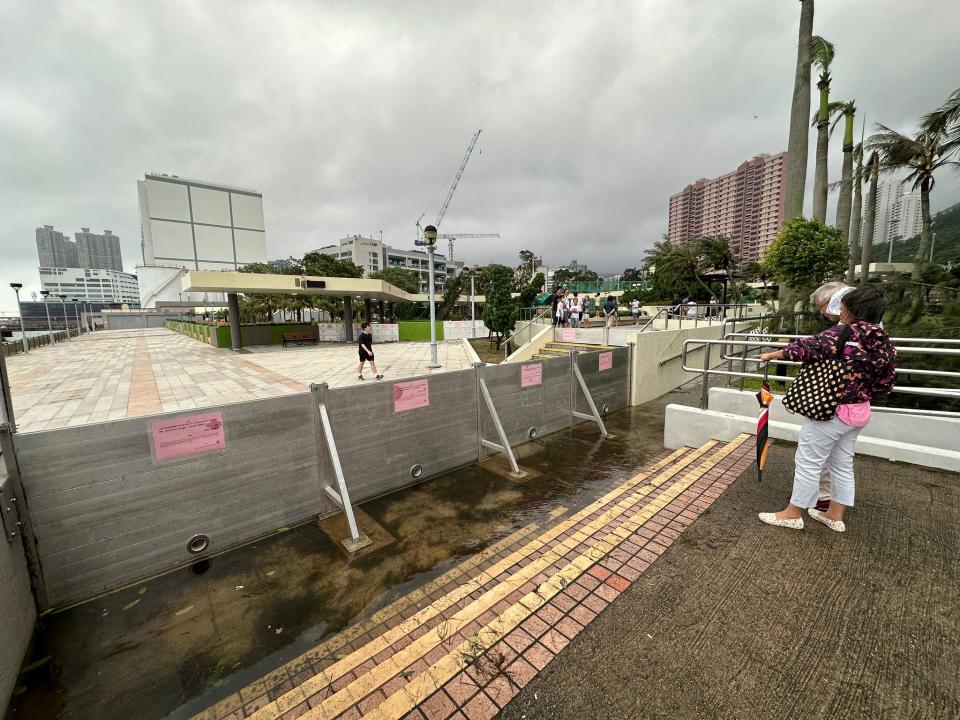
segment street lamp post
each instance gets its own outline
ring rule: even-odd
[[[22,287],[22,283],[10,283],[10,287],[15,291],[20,322],[21,334],[25,354],[29,349],[29,344],[25,333],[22,310],[21,308],[19,296],[19,291]]]
[[[471,293],[471,337],[476,339],[475,296],[475,275],[471,273],[470,277]]]
[[[64,322],[64,328],[67,335],[67,339],[69,339],[70,333],[67,317],[65,302],[67,296],[65,294],[61,294],[58,296],[61,302],[62,313]]]
[[[424,228],[423,236],[428,248],[429,268],[429,298],[430,320],[430,363],[428,367],[434,369],[440,367],[437,357],[436,326],[435,321],[435,288],[434,265],[434,257],[437,235],[437,229],[433,225],[429,225]]]
[[[82,331],[80,323],[79,304],[79,298],[73,298],[73,300],[75,311],[75,316],[77,324],[78,333],[78,337],[82,335]]]
[[[53,345],[54,341],[54,337],[52,329],[52,325],[49,311],[49,307],[47,303],[50,292],[49,290],[41,290],[40,293],[43,298],[44,305],[48,322],[48,329],[50,344]]]

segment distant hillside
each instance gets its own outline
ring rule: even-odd
[[[933,219],[936,238],[934,248],[934,261],[941,264],[960,262],[960,202],[936,214]],[[893,252],[893,262],[913,262],[921,242],[919,235],[911,239],[894,243]],[[872,257],[874,261],[885,261],[888,255],[889,243],[882,243],[873,245]]]

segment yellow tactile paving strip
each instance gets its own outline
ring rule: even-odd
[[[368,618],[349,626],[334,636],[252,684],[241,691],[194,716],[192,720],[220,720],[244,705],[244,698],[257,696],[283,681],[290,671],[301,667],[306,663],[335,657],[340,651],[380,625],[395,619],[410,608],[417,608],[434,593],[464,577],[470,577],[474,570],[538,530],[540,525],[533,523],[522,527],[420,587],[398,598],[374,613]],[[567,512],[565,507],[557,507],[548,514],[547,520],[553,520]]]
[[[608,524],[635,508],[637,502],[654,491],[684,468],[701,459],[716,443],[709,443],[696,451],[681,450],[673,453],[566,520],[551,528],[475,578],[463,584],[404,622],[388,631],[248,716],[257,720],[280,717],[328,687],[337,690],[302,717],[336,717],[379,687],[403,674],[408,667],[436,649],[441,644],[557,563],[563,562],[566,554],[577,551],[594,563],[614,547],[606,548],[600,540],[597,549],[582,550],[581,545]],[[457,608],[453,615],[377,664],[372,659],[419,629],[444,611],[465,601],[515,564],[531,561],[464,607]],[[664,505],[726,455],[721,453],[716,459],[689,473],[664,498]],[[357,668],[368,671],[343,686],[343,677]],[[587,524],[586,519],[625,493],[629,493]],[[663,506],[657,503],[641,519],[641,524]],[[628,491],[652,477],[654,481],[635,492]],[[430,693],[439,687],[433,684]],[[549,547],[559,537],[561,541]]]
[[[482,628],[474,638],[470,638],[409,682],[407,686],[396,691],[385,702],[364,716],[378,720],[399,719],[412,710],[468,665],[470,658],[490,647],[535,611],[544,605],[580,575],[606,556],[710,469],[745,442],[748,436],[743,434],[696,468],[685,473],[679,481],[675,482],[622,525],[608,534],[596,545],[567,564],[564,568]],[[326,713],[323,705],[300,716],[306,720],[336,717]],[[425,643],[436,633],[429,633],[414,643]],[[586,528],[577,535],[588,534]]]

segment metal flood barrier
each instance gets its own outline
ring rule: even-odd
[[[12,425],[3,425],[3,435],[16,458],[11,466],[23,491],[24,539],[39,609],[61,608],[154,575],[189,564],[342,507],[355,541],[358,533],[350,506],[482,459],[492,452],[503,452],[516,468],[511,447],[592,419],[605,436],[602,416],[629,405],[630,347],[600,352],[584,352],[542,361],[484,366],[414,378],[331,389],[324,385],[311,386],[311,392],[167,414],[36,432],[11,432]],[[178,439],[182,429],[200,428],[200,439]]]

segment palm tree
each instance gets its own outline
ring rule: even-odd
[[[848,246],[848,253],[853,243],[850,237],[850,226],[852,210],[853,172],[853,153],[854,149],[853,138],[854,122],[856,109],[854,101],[842,101],[830,104],[831,112],[837,115],[830,132],[835,128],[841,117],[844,119],[843,158],[835,225],[840,229],[843,237]]]
[[[862,188],[864,175],[863,156],[863,143],[858,143],[853,149],[852,155],[854,164],[854,169],[852,181],[853,185],[853,204],[849,229],[849,256],[846,277],[847,284],[853,284],[856,263],[859,256],[859,245],[861,238],[861,231],[863,207],[862,196]]]
[[[902,183],[911,183],[913,191],[920,190],[922,220],[920,245],[914,263],[912,278],[913,282],[921,282],[924,268],[929,259],[931,235],[929,195],[935,184],[934,173],[945,166],[960,167],[960,162],[953,159],[960,151],[960,90],[954,92],[943,106],[923,119],[924,124],[913,138],[881,125],[876,125],[876,131],[869,140],[869,145],[879,157],[884,171],[909,171]]]
[[[785,194],[785,215],[787,219],[802,215],[808,154],[809,132],[807,122],[810,115],[810,79],[811,49],[814,12],[814,0],[800,0],[801,8],[796,68],[789,129],[787,171]]]
[[[737,254],[731,247],[726,237],[720,236],[716,237],[701,237],[698,244],[702,270],[722,270],[726,277],[734,302],[740,302],[740,293],[735,278],[739,262]]]
[[[874,151],[870,156],[864,168],[869,179],[870,187],[868,196],[861,254],[861,284],[868,283],[869,270],[875,226],[876,214],[877,186],[879,178],[880,164],[878,153]]]
[[[826,215],[828,188],[828,180],[827,176],[830,108],[829,96],[831,79],[830,67],[835,55],[834,45],[820,36],[813,36],[811,43],[811,60],[820,69],[820,77],[817,85],[820,97],[819,110],[813,122],[817,129],[817,136],[812,217],[822,223],[826,223]]]

